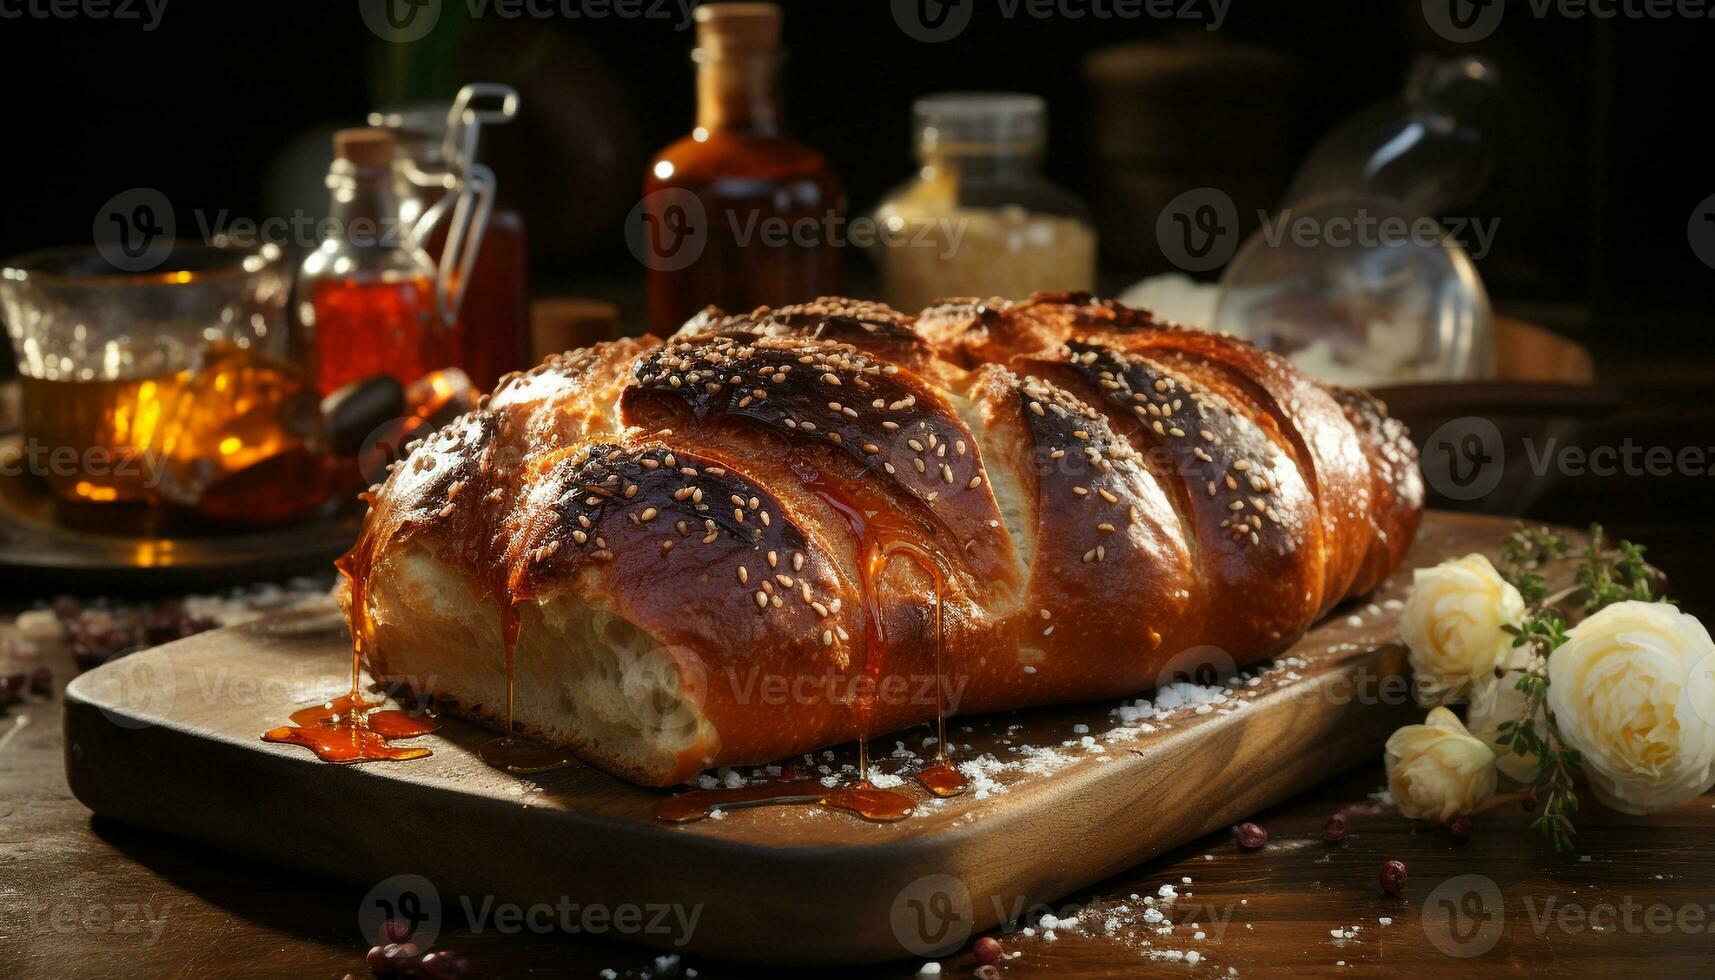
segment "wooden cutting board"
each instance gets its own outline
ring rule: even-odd
[[[349,645],[333,611],[290,614],[197,636],[125,658],[78,677],[65,691],[67,773],[73,793],[93,811],[270,863],[375,886],[367,905],[407,909],[432,932],[434,898],[446,915],[476,915],[494,929],[576,929],[655,946],[759,963],[808,965],[932,956],[989,927],[1245,817],[1376,754],[1394,727],[1421,717],[1406,689],[1395,618],[1413,569],[1476,550],[1494,555],[1510,521],[1431,512],[1407,563],[1376,596],[1340,608],[1282,658],[1229,680],[1230,697],[1138,718],[1117,716],[1114,702],[956,720],[949,726],[962,760],[993,754],[978,788],[948,801],[932,801],[907,780],[906,789],[925,801],[910,819],[885,825],[806,806],[738,810],[698,823],[668,826],[652,816],[660,794],[581,767],[521,779],[486,767],[473,753],[492,734],[454,720],[421,740],[434,754],[410,762],[338,766],[320,762],[304,749],[259,740],[295,707],[344,692],[349,685]],[[876,740],[884,773],[897,744],[920,750],[931,725]],[[522,924],[492,917],[510,902],[527,914]]]

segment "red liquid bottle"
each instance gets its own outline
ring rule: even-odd
[[[445,323],[438,312],[435,290],[435,266],[399,219],[393,173],[394,143],[392,135],[380,129],[352,129],[335,134],[335,158],[327,181],[333,198],[329,235],[303,262],[295,289],[297,316],[310,338],[318,392],[325,395],[348,383],[387,373],[406,385],[429,372],[459,362],[459,337],[456,328]]]
[[[644,183],[643,228],[631,230],[635,250],[648,267],[649,326],[654,333],[669,332],[709,303],[734,311],[799,302],[838,292],[842,258],[834,220],[845,214],[845,196],[840,179],[821,153],[789,137],[782,128],[778,82],[780,59],[780,7],[767,3],[699,4],[697,11],[698,118],[693,134],[668,146],[651,162]]]
[[[458,216],[449,194],[470,189],[475,171],[482,171],[481,179],[491,194],[496,183],[478,158],[478,134],[484,127],[512,121],[518,109],[518,97],[511,88],[490,83],[465,85],[453,102],[412,103],[369,114],[369,124],[388,129],[396,138],[398,162],[396,187],[401,217],[417,231],[430,258],[448,272],[460,338],[459,365],[479,392],[492,390],[502,375],[528,367],[529,295],[525,227],[522,216],[501,199],[488,212],[476,207],[470,224],[463,230],[462,250],[468,252],[474,241],[477,253],[465,281],[460,278],[459,256],[448,267],[445,253],[451,228]]]

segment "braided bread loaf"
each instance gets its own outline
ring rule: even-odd
[[[1282,650],[1336,603],[1374,588],[1403,557],[1420,519],[1422,493],[1412,444],[1373,398],[1311,382],[1279,357],[1233,339],[1161,324],[1145,312],[1078,294],[1039,294],[1023,302],[950,303],[910,317],[883,306],[835,299],[729,317],[710,309],[664,342],[646,336],[567,353],[503,382],[482,406],[416,447],[374,494],[362,542],[346,560],[355,633],[374,674],[425,689],[453,712],[498,727],[510,711],[517,730],[569,747],[588,762],[643,784],[672,785],[708,766],[765,762],[935,718],[939,684],[951,712],[974,712],[1129,695],[1154,686],[1164,665],[1188,647],[1217,646],[1240,665]],[[898,544],[929,560],[879,565],[872,553]]]

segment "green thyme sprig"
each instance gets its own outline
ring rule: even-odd
[[[1564,604],[1587,615],[1624,600],[1657,601],[1654,595],[1655,572],[1644,559],[1644,547],[1623,540],[1610,548],[1601,525],[1591,525],[1588,544],[1580,554],[1574,587],[1551,597],[1541,567],[1572,554],[1572,542],[1549,528],[1530,528],[1520,523],[1503,543],[1498,570],[1523,596],[1528,612],[1521,625],[1504,627],[1514,637],[1513,646],[1529,648],[1531,665],[1515,685],[1527,700],[1523,717],[1501,725],[1496,742],[1523,757],[1536,757],[1538,764],[1529,792],[1530,806],[1541,810],[1531,825],[1561,852],[1570,851],[1575,830],[1572,820],[1579,807],[1575,782],[1582,772],[1579,752],[1567,746],[1547,708],[1547,660],[1566,640],[1567,624],[1559,608]]]

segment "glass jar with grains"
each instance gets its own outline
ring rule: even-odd
[[[1023,297],[1036,290],[1088,290],[1094,287],[1096,238],[1083,205],[1075,196],[1049,182],[1039,170],[1046,141],[1046,105],[1038,96],[1002,93],[950,93],[928,96],[914,103],[915,149],[921,167],[916,178],[893,191],[876,209],[878,259],[887,301],[899,310],[916,311],[939,299],[958,297]]]

